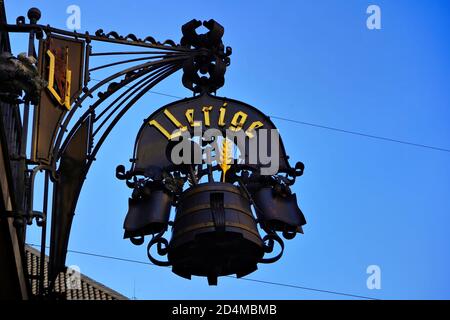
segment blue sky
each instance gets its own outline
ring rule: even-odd
[[[141,37],[151,35],[160,40],[181,38],[180,25],[194,18],[203,20],[213,18],[225,27],[224,43],[234,49],[225,85],[217,94],[247,102],[269,115],[450,149],[450,135],[450,5],[448,1],[362,1],[313,0],[307,1],[163,1],[7,1],[6,8],[10,23],[34,5],[42,10],[41,23],[65,29],[68,5],[75,4],[81,7],[81,31],[114,30],[122,34],[134,33]],[[250,278],[387,299],[450,299],[450,267],[448,226],[450,222],[450,153],[379,140],[273,119],[279,129],[291,159],[303,161],[306,167],[304,176],[299,179],[294,188],[307,221],[304,234],[287,243],[284,257],[277,264],[263,265]],[[142,122],[153,110],[177,99],[149,93],[133,109],[114,130],[97,157],[83,188],[76,212],[69,249],[146,261],[145,246],[137,247],[122,239],[129,189],[113,175],[118,164],[128,164],[136,134]],[[83,273],[128,296],[143,299],[338,299],[342,296],[225,278],[220,278],[218,287],[209,287],[205,279],[195,278],[190,281],[177,277],[169,269],[110,260],[69,253],[67,263],[79,265]],[[180,72],[153,90],[183,97],[192,95],[181,84]],[[381,7],[382,30],[366,29],[366,9],[371,3]],[[381,267],[381,290],[369,290],[366,285],[366,267],[374,264]],[[26,37],[13,37],[13,49],[16,54],[26,50]],[[28,230],[27,242],[38,243],[41,231],[35,225]]]

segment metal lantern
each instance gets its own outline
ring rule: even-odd
[[[297,194],[277,192],[273,187],[263,187],[255,194],[254,198],[257,216],[263,228],[283,232],[283,236],[287,239],[292,239],[296,233],[303,233],[302,226],[306,224],[305,218],[297,203]]]
[[[131,241],[136,244],[143,244],[143,236],[156,233],[166,230],[168,225],[171,207],[171,196],[165,190],[153,190],[147,195],[134,198],[129,198],[129,208],[124,223],[124,238],[130,238]]]

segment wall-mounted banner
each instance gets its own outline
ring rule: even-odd
[[[39,105],[35,107],[34,118],[32,152],[31,156],[32,160],[39,163],[48,164],[51,162],[53,145],[56,134],[60,124],[66,113],[70,108],[75,98],[80,94],[82,87],[83,68],[84,60],[84,41],[58,36],[50,35],[44,40],[40,41],[38,62],[41,76],[47,83],[46,89],[42,90]]]

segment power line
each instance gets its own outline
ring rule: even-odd
[[[290,288],[331,294],[343,296],[363,299],[374,300],[379,300],[376,298],[336,291],[320,289],[290,284],[281,283],[262,280],[249,278],[238,278],[234,276],[225,276],[233,279],[265,284],[286,287]],[[113,260],[138,264],[155,266],[155,264],[148,262],[136,260],[117,257],[88,252],[73,250],[67,250],[68,252],[83,255],[95,257],[100,258]],[[40,247],[39,245],[33,244],[27,244],[35,247]],[[48,246],[45,248],[49,248]]]
[[[280,120],[297,124],[309,126],[328,130],[343,133],[374,139],[402,144],[407,145],[429,149],[444,152],[450,152],[450,149],[444,148],[428,145],[412,142],[402,140],[393,138],[386,137],[360,132],[349,130],[318,124],[303,121],[292,119],[282,117],[273,115],[269,115],[268,117]],[[155,94],[169,97],[179,99],[183,99],[183,97],[173,95],[161,92],[155,91],[150,90],[149,92]],[[95,81],[100,82],[100,80],[96,79],[90,79]],[[128,85],[123,87],[129,87]]]
[[[232,278],[240,280],[248,281],[266,284],[280,286],[298,289],[313,291],[338,295],[352,297],[365,299],[372,300],[379,300],[379,299],[371,297],[352,294],[335,291],[319,289],[314,288],[295,285],[281,283],[268,281],[249,278],[239,278],[232,276],[225,276]]]
[[[450,149],[443,148],[411,142],[390,138],[379,136],[353,131],[333,127],[317,124],[301,121],[274,116],[269,116],[272,118],[294,123],[315,127],[344,133],[361,136],[376,139],[392,142],[408,145],[425,148],[446,152],[450,152]]]
[[[139,264],[157,266],[152,263],[143,261],[129,259],[111,256],[104,255],[93,253],[80,251],[72,250],[67,250],[68,252],[77,254],[90,256],[107,259],[115,260],[125,262],[134,263]]]

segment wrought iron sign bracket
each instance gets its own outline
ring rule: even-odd
[[[124,182],[132,191],[124,224],[124,237],[136,245],[144,244],[146,236],[152,236],[146,248],[148,257],[156,265],[171,266],[174,273],[189,279],[192,275],[205,276],[210,284],[215,285],[218,277],[231,274],[241,277],[256,270],[258,263],[272,263],[279,260],[284,252],[284,243],[278,232],[286,239],[292,239],[306,222],[291,187],[303,173],[304,165],[299,161],[292,168],[280,137],[268,147],[271,155],[276,154],[279,165],[275,173],[261,174],[265,166],[259,157],[256,162],[248,161],[252,156],[246,147],[257,139],[263,139],[266,132],[278,132],[273,122],[259,110],[240,101],[216,96],[217,89],[223,87],[232,49],[223,44],[224,29],[218,22],[193,20],[183,25],[180,45],[171,40],[159,42],[150,36],[140,38],[131,33],[124,36],[114,31],[97,30],[94,34],[73,32],[38,24],[41,12],[33,7],[28,14],[30,23],[20,16],[14,25],[0,25],[0,30],[30,34],[29,56],[35,56],[35,38],[38,42],[38,63],[31,68],[38,76],[35,88],[39,88],[39,98],[31,101],[28,91],[24,102],[34,104],[32,153],[27,163],[36,165],[28,174],[29,190],[25,198],[29,220],[37,216],[42,227],[41,250],[41,265],[44,266],[49,182],[53,184],[48,285],[44,284],[44,269],[40,273],[40,294],[51,294],[57,276],[64,268],[73,216],[85,178],[101,147],[113,129],[136,103],[159,82],[182,70],[182,85],[193,92],[194,97],[180,100],[156,110],[144,122],[137,136],[130,170],[121,165],[116,168],[116,177]],[[174,162],[170,156],[177,144],[175,140],[184,134],[191,134],[189,147],[196,152],[210,150],[214,144],[221,144],[215,153],[220,158],[214,162]],[[45,171],[43,213],[32,212],[33,202],[34,176],[41,170]],[[243,133],[242,144],[236,144],[225,135],[230,131]],[[97,43],[123,48],[118,51],[96,51]],[[216,129],[220,134],[209,139],[202,136],[209,129]],[[158,255],[167,257],[166,261],[157,260],[152,252],[155,248]],[[172,207],[177,212],[174,221],[168,221]],[[173,231],[170,241],[163,237],[170,227]],[[202,25],[208,30],[204,35],[196,32]],[[280,246],[279,253],[273,254],[276,246]],[[258,226],[266,233],[261,237]],[[85,112],[78,112],[85,105]],[[231,150],[240,155],[234,157]]]

